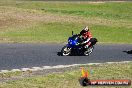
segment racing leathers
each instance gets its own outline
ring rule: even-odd
[[[81,44],[84,44],[84,48],[87,48],[85,49],[89,48],[91,43],[90,40],[92,37],[92,35],[90,31],[86,31],[88,32],[82,34],[83,43]]]

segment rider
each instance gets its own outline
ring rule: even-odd
[[[92,35],[90,31],[89,32],[89,27],[87,26],[85,27],[84,28],[80,33],[79,35],[82,36],[83,42],[80,44],[84,45],[85,50],[86,49],[89,48],[90,44],[91,44],[90,39],[91,41]]]

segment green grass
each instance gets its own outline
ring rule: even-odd
[[[22,2],[17,2],[14,4],[9,4],[9,6],[12,6],[20,8],[29,9],[43,10],[45,12],[55,13],[60,14],[77,15],[87,17],[97,17],[109,19],[117,19],[132,20],[132,12],[131,8],[132,10],[131,4],[132,4],[131,2],[127,2],[121,3],[122,2],[116,3],[109,2],[103,3],[95,3],[79,2],[81,3],[75,2],[70,2],[72,3],[64,2],[48,2],[38,1],[40,2],[34,1],[24,1]]]
[[[72,29],[75,33],[79,33],[81,30],[85,25],[89,25],[91,30],[89,30],[93,33],[93,37],[97,38],[99,42],[106,43],[128,43],[132,44],[131,38],[132,36],[132,7],[132,3],[130,2],[125,2],[121,3],[121,2],[116,3],[112,2],[100,3],[78,2],[52,2],[34,1],[30,1],[10,0],[0,0],[0,12],[3,14],[0,14],[0,42],[25,42],[23,43],[32,42],[38,43],[43,42],[57,42],[61,43],[62,42],[66,42],[68,37],[72,35],[71,34]]]
[[[79,33],[79,32],[83,25],[72,24],[68,24],[66,23],[62,25],[61,23],[49,23],[45,24],[40,24],[36,26],[26,29],[22,30],[21,29],[19,30],[13,30],[5,32],[4,32],[3,36],[7,38],[6,39],[10,41],[21,42],[60,42],[58,43],[62,42],[65,42],[70,35],[71,37],[71,30],[74,30],[74,33]],[[124,30],[123,28],[111,27],[107,26],[95,25],[90,26],[92,27],[91,32],[92,32],[94,37],[98,38],[99,43],[100,42],[115,43],[123,43],[127,42],[128,43],[132,43],[132,41],[130,41],[131,37],[132,31],[131,29]]]
[[[14,72],[10,72],[4,73],[0,73],[0,78],[4,78],[2,79],[9,78],[19,76],[23,75],[22,74],[22,72],[18,71]]]
[[[79,66],[78,68],[71,70],[73,71],[68,71],[60,73],[57,74],[57,73],[46,75],[48,76],[41,76],[29,78],[25,78],[17,81],[11,81],[4,83],[3,82],[0,86],[0,88],[84,88],[82,87],[81,87],[78,80],[81,76],[81,72]],[[90,79],[92,80],[99,79],[128,79],[132,80],[132,63],[123,63],[121,64],[107,64],[97,65],[87,66],[83,66],[85,69],[86,70],[88,71],[90,75]],[[116,88],[124,88],[124,86],[119,86]],[[109,88],[109,86],[103,86],[103,88]],[[115,86],[110,86],[110,88],[115,88]],[[98,86],[98,88],[102,88],[102,86]],[[130,88],[132,87],[131,85]],[[89,87],[92,88],[94,87]]]

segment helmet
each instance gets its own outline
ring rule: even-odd
[[[89,27],[87,26],[85,26],[83,30],[87,32],[88,30],[89,32]]]
[[[89,29],[87,25],[85,28],[84,26],[84,28],[80,33],[81,35],[85,35],[87,31],[88,33]]]

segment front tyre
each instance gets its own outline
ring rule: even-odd
[[[89,56],[93,51],[94,47],[92,46],[88,48],[84,53],[85,56]]]
[[[69,48],[66,46],[64,46],[61,51],[61,52],[63,56],[67,56],[71,54],[71,48]]]

